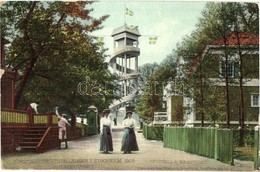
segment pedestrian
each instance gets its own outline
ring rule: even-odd
[[[33,103],[30,103],[26,108],[26,110],[29,115],[29,124],[32,125],[34,124],[34,120],[33,115],[34,111],[37,115],[38,113],[37,107],[39,106],[39,103],[37,102]]]
[[[29,114],[33,114],[33,110],[37,115],[38,113],[37,107],[40,105],[38,104],[40,103],[37,102],[29,104],[26,108],[26,110]]]
[[[129,153],[131,153],[131,151],[139,151],[139,149],[137,143],[136,137],[134,129],[136,124],[135,125],[135,121],[132,117],[132,111],[128,111],[127,110],[125,119],[123,121],[124,131],[122,140],[122,144],[121,151],[123,151],[124,154]]]
[[[108,151],[113,151],[112,134],[112,122],[110,118],[109,117],[110,110],[108,109],[104,109],[103,112],[103,116],[100,120],[100,151],[103,151],[103,153],[107,154],[110,152]]]
[[[70,125],[66,118],[65,119],[66,114],[59,115],[58,108],[58,107],[55,108],[55,112],[58,117],[58,122],[59,134],[58,139],[59,137],[59,145],[58,149],[61,149],[61,144],[63,140],[65,143],[65,149],[69,148],[68,147],[67,138],[66,126],[68,125],[69,127]]]
[[[114,117],[114,126],[117,126],[117,119],[118,118]]]

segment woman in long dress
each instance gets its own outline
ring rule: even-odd
[[[112,122],[110,118],[109,117],[110,110],[108,109],[104,109],[103,112],[103,116],[100,120],[100,151],[103,151],[103,153],[107,154],[110,152],[108,151],[113,151],[112,134]]]
[[[122,143],[121,152],[122,150],[124,154],[129,153],[131,153],[131,151],[139,151],[139,149],[137,143],[136,137],[134,129],[136,124],[135,125],[135,121],[132,117],[132,112],[130,111],[128,111],[124,120],[123,121],[124,131],[122,141]]]

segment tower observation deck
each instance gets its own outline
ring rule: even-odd
[[[117,110],[122,107],[126,106],[128,104],[133,104],[138,95],[138,75],[139,77],[138,68],[138,57],[140,54],[140,50],[138,47],[138,37],[141,36],[138,29],[130,29],[125,25],[120,27],[113,30],[112,36],[114,39],[114,51],[110,60],[110,64],[113,69],[113,71],[119,75],[121,90],[120,88],[121,99],[113,102],[110,106],[110,110]]]

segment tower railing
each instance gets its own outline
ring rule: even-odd
[[[121,82],[123,88],[121,89],[123,97],[122,96],[120,100],[116,100],[110,105],[110,109],[112,110],[116,110],[126,105],[127,103],[132,102],[139,96],[137,88],[138,88],[137,84],[138,82],[137,80],[140,74],[138,72],[138,57],[140,54],[140,48],[138,48],[138,38],[140,35],[139,31],[136,29],[130,29],[126,26],[122,26],[122,27],[117,28],[113,31],[112,35],[114,39],[114,52],[111,59],[110,58],[110,63],[114,70],[114,72],[118,73],[119,77],[119,81]],[[134,62],[135,69],[132,69],[130,63],[131,63],[131,59],[134,59],[135,64]],[[131,88],[132,90],[128,90]],[[130,86],[131,83],[131,87]]]

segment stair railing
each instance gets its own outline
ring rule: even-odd
[[[38,150],[47,136],[50,130],[51,130],[51,126],[49,126],[45,132],[43,136],[39,142],[36,149]]]

